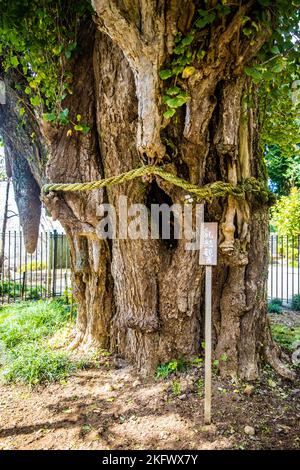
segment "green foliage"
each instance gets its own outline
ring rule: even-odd
[[[282,306],[282,300],[279,298],[274,298],[273,300],[272,298],[272,303],[276,305]]]
[[[197,357],[195,357],[191,359],[190,364],[192,367],[196,367],[198,368],[202,366],[203,364],[203,358]]]
[[[157,377],[155,378],[166,378],[173,374],[177,372],[181,372],[185,370],[187,366],[187,364],[183,359],[179,359],[177,360],[173,360],[161,365],[157,366],[156,372],[155,376]]]
[[[289,196],[282,196],[279,200],[276,205],[271,212],[271,223],[275,228],[279,235],[298,235],[300,232],[300,189],[292,188]]]
[[[255,45],[256,37],[266,30],[272,30],[272,36],[258,53],[255,61],[244,68],[245,74],[252,78],[253,83],[256,87],[253,92],[258,92],[263,103],[261,110],[261,116],[263,124],[263,145],[279,144],[285,154],[295,151],[294,145],[300,142],[299,119],[299,106],[293,99],[292,83],[300,78],[299,69],[299,39],[300,1],[290,2],[284,0],[274,3],[267,0],[260,0],[260,6],[252,10],[251,17],[243,16],[241,35],[248,38],[250,46]],[[187,93],[187,85],[186,80],[203,68],[203,61],[206,56],[207,40],[211,28],[224,27],[232,18],[232,14],[236,13],[238,4],[231,4],[221,1],[196,11],[191,28],[185,35],[180,31],[176,37],[172,55],[168,63],[160,73],[161,79],[167,81],[171,89],[175,86],[181,90],[178,95],[183,92]],[[164,114],[165,118],[169,119],[175,114],[174,110],[180,107],[189,99],[187,94],[184,100],[170,100],[165,95],[163,100],[167,108]]]
[[[298,154],[283,153],[279,145],[271,145],[270,147],[266,145],[265,156],[270,182],[271,190],[280,196],[284,195],[288,195],[292,187],[294,186],[300,189],[300,146],[295,146],[298,150]]]
[[[186,80],[196,73],[197,69],[196,66],[199,66],[206,54],[205,50],[197,44],[196,38],[199,31],[206,27],[211,25],[218,17],[227,15],[231,11],[228,5],[218,4],[209,10],[199,9],[191,29],[185,36],[180,31],[175,39],[175,45],[173,49],[173,53],[167,68],[160,70],[160,78],[163,80],[171,80],[170,85],[166,90],[166,94],[163,96],[162,100],[167,109],[164,113],[164,117],[168,119],[172,118],[176,113],[176,109],[181,107],[189,101],[190,96],[186,89]]]
[[[11,349],[23,342],[32,342],[54,333],[56,330],[65,325],[69,318],[68,308],[62,304],[56,301],[39,301],[32,303],[25,302],[11,306],[7,306],[0,308],[0,337],[6,348]]]
[[[201,376],[196,383],[197,390],[197,394],[201,397],[202,397],[204,390],[204,380]]]
[[[22,282],[14,281],[0,281],[0,294],[7,297],[16,298],[21,297],[22,293],[26,300],[36,300],[40,299],[45,291],[44,287],[40,285],[34,286],[25,286],[23,291],[22,288]]]
[[[172,393],[176,396],[180,395],[182,390],[181,388],[181,384],[179,380],[175,379],[172,382]]]
[[[59,299],[54,301],[40,301],[33,303],[26,302],[12,306],[11,305],[0,308],[0,337],[1,355],[0,360],[2,367],[1,374],[6,382],[23,382],[30,385],[61,380],[78,368],[86,367],[86,361],[74,362],[66,353],[53,350],[46,342],[47,338],[68,324],[70,315],[68,306],[64,305],[63,301]]]
[[[8,366],[3,369],[3,376],[6,382],[23,382],[30,385],[36,385],[41,383],[58,381],[63,379],[66,377],[76,369],[76,365],[72,362],[66,353],[57,353],[50,349],[36,343],[32,343],[26,344],[24,341],[19,347],[15,348],[9,362]]]
[[[282,313],[282,309],[281,305],[280,305],[274,301],[272,301],[268,303],[268,312],[271,313],[275,313],[280,314]]]
[[[63,2],[56,0],[30,0],[25,2],[20,0],[0,0],[0,8],[3,13],[0,19],[0,60],[4,73],[14,68],[22,75],[24,86],[18,85],[29,98],[31,106],[35,108],[40,115],[44,114],[45,120],[62,125],[71,123],[68,109],[63,107],[63,102],[65,98],[73,93],[72,86],[73,78],[68,66],[68,61],[75,58],[78,51],[77,38],[77,32],[79,23],[92,12],[90,2],[86,0],[67,0]],[[20,96],[20,117],[27,111],[27,104]],[[83,129],[75,129],[79,131],[87,131],[88,127],[82,125]],[[74,128],[77,123],[72,123]]]
[[[296,311],[300,311],[300,294],[297,294],[292,297],[291,308]]]
[[[300,340],[300,327],[292,328],[279,324],[272,324],[271,327],[272,335],[274,340],[283,347],[293,352],[295,344]]]

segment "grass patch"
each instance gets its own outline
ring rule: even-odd
[[[8,360],[6,365],[3,369],[3,375],[4,379],[7,383],[14,382],[22,382],[31,385],[36,385],[41,383],[58,381],[64,379],[77,368],[75,363],[71,361],[66,353],[57,352],[35,342],[35,343],[22,344],[14,350],[12,355],[8,355]]]
[[[54,301],[40,301],[33,303],[24,302],[13,306],[7,306],[0,308],[0,339],[4,344],[6,348],[10,350],[14,348],[19,344],[23,342],[27,342],[36,341],[52,334],[57,330],[64,326],[68,322],[70,317],[69,308],[60,302],[56,300]]]
[[[49,338],[60,330],[70,325],[70,309],[61,299],[49,301],[40,301],[33,303],[26,302],[12,306],[10,305],[0,308],[0,358],[1,374],[6,382],[22,382],[31,385],[62,380],[77,369],[86,366],[84,361],[73,361],[67,353],[54,350],[49,344]]]
[[[272,335],[274,340],[278,343],[284,348],[292,352],[295,348],[295,344],[299,341],[300,341],[300,327],[290,328],[286,326],[278,324],[272,324],[271,327]]]

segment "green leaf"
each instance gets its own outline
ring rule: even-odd
[[[190,34],[186,36],[181,42],[182,45],[185,46],[189,45],[193,42],[194,38],[194,34]]]
[[[200,29],[203,29],[208,23],[206,19],[207,18],[201,18],[196,21],[195,26]]]
[[[30,101],[33,106],[39,106],[41,104],[41,100],[39,96],[38,95],[34,95],[36,96],[30,98]]]
[[[167,105],[171,108],[177,108],[181,106],[187,102],[190,98],[190,96],[186,93],[182,93],[174,98],[170,98],[167,100],[166,101]]]
[[[169,119],[173,117],[176,112],[176,110],[171,108],[169,109],[165,112],[164,112],[163,116],[167,119]]]
[[[173,49],[173,53],[179,55],[180,55],[184,54],[185,50],[185,48],[181,43]]]
[[[59,119],[61,124],[67,124],[69,121],[69,110],[70,109],[66,108],[64,110],[59,113]]]
[[[10,62],[13,67],[17,67],[19,65],[19,61],[17,56],[13,56],[12,58],[11,56]]]
[[[285,63],[282,61],[280,61],[276,63],[271,69],[272,72],[275,73],[280,73],[285,67]]]
[[[85,135],[90,131],[90,127],[85,125],[83,127],[83,132]]]
[[[19,115],[22,117],[25,113],[25,108],[23,107],[21,107],[19,111]]]
[[[256,80],[260,80],[262,77],[262,75],[260,71],[255,68],[253,68],[245,67],[244,70],[246,74]]]
[[[230,7],[228,5],[224,5],[218,4],[216,7],[218,11],[219,11],[222,16],[224,16],[230,13],[231,11]]]
[[[199,49],[197,52],[196,56],[198,60],[202,60],[205,56],[206,55],[206,51],[202,49]]]
[[[169,78],[173,75],[173,72],[169,69],[164,69],[166,70],[161,70],[159,73],[160,78],[163,80],[165,80]]]
[[[216,17],[216,16],[215,12],[211,12],[202,18],[198,19],[195,24],[197,28],[201,29],[205,27],[207,25],[213,23]]]
[[[198,9],[198,12],[201,17],[205,17],[208,16],[209,13],[208,10],[200,9]]]
[[[45,121],[46,120],[48,122],[52,122],[56,120],[56,115],[53,113],[47,113],[43,115]]]
[[[173,87],[168,88],[166,91],[167,94],[171,96],[178,95],[176,94],[180,93],[181,89],[177,86],[173,86]]]
[[[174,66],[172,69],[173,74],[177,75],[181,73],[184,70],[184,66],[180,65],[176,65],[178,66]]]
[[[79,131],[83,131],[83,126],[81,125],[75,125],[74,128],[74,130]]]
[[[280,50],[279,50],[278,46],[273,46],[271,49],[271,51],[272,53],[278,55],[276,54],[280,54]]]

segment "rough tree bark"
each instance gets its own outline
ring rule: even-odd
[[[72,117],[79,113],[91,129],[88,135],[67,136],[68,128],[54,129],[44,125],[43,129],[50,155],[47,170],[47,180],[55,182],[88,181],[119,174],[148,162],[167,162],[170,171],[198,185],[220,180],[236,183],[247,177],[266,179],[258,139],[259,130],[256,109],[244,106],[243,97],[249,92],[250,84],[242,69],[255,55],[270,34],[263,28],[252,43],[246,36],[241,39],[240,34],[244,15],[250,16],[254,2],[242,2],[226,22],[207,27],[203,32],[203,42],[207,50],[206,58],[187,82],[187,90],[192,96],[186,107],[180,111],[178,121],[167,125],[163,120],[161,98],[163,85],[158,72],[171,53],[176,32],[188,33],[198,2],[191,0],[150,1],[146,0],[133,1],[94,0],[95,18],[82,25],[79,39],[81,52],[72,65],[74,94],[65,101]],[[136,364],[140,370],[147,373],[159,363],[178,357],[199,354],[203,337],[203,269],[198,265],[198,251],[185,251],[185,240],[179,240],[172,247],[161,240],[101,240],[97,232],[100,216],[98,208],[103,201],[116,205],[120,195],[128,196],[128,203],[183,202],[183,192],[156,177],[85,193],[49,193],[43,200],[54,216],[59,219],[65,228],[71,245],[74,288],[78,304],[78,331],[72,346],[87,349],[94,347],[108,348]],[[239,202],[231,197],[215,200],[206,206],[206,220],[219,222],[219,263],[213,275],[213,316],[215,357],[220,358],[225,352],[228,360],[220,362],[222,374],[237,375],[250,380],[257,377],[261,360],[264,356],[282,375],[292,378],[292,374],[280,361],[280,353],[271,340],[266,312],[268,207],[248,194],[246,199]]]

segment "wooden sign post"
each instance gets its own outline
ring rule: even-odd
[[[205,424],[211,424],[211,369],[212,345],[211,324],[212,322],[211,317],[212,295],[212,266],[217,264],[217,249],[218,227],[218,223],[208,223],[202,222],[200,232],[200,250],[199,263],[206,266],[205,271],[205,387],[204,410],[204,420]]]

